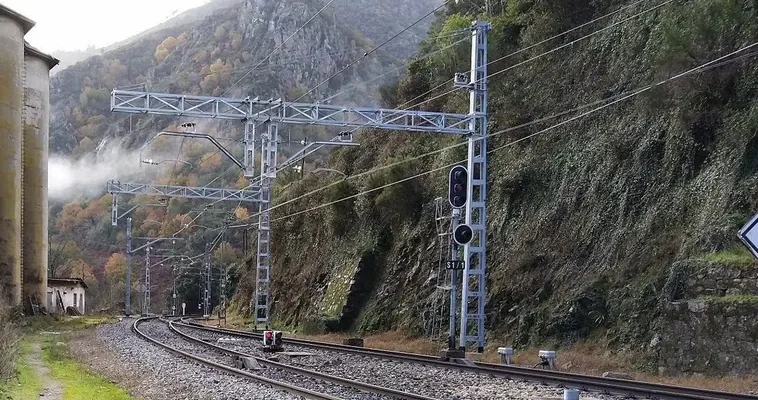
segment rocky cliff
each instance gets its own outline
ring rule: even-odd
[[[758,187],[758,164],[756,154],[758,65],[749,51],[748,56],[663,85],[645,94],[539,134],[562,117],[491,137],[488,204],[488,281],[486,315],[489,342],[522,345],[601,340],[620,350],[636,351],[649,345],[662,318],[661,298],[671,265],[680,260],[734,248],[736,231],[758,207],[753,194]],[[274,270],[275,313],[284,325],[294,326],[315,318],[363,331],[401,328],[422,334],[425,314],[434,292],[432,277],[440,261],[433,200],[446,192],[446,170],[357,196],[351,196],[466,158],[461,148],[408,162],[401,162],[457,141],[429,135],[364,131],[360,148],[333,152],[329,166],[350,175],[395,163],[393,167],[365,174],[283,206],[275,211]],[[490,77],[490,133],[622,94],[672,76],[758,40],[755,3],[741,0],[700,0],[668,3],[649,11],[658,3],[559,1],[512,1],[495,8],[490,43],[491,61],[626,5],[622,13],[491,65],[491,72],[506,71]],[[389,106],[416,98],[431,100],[423,108],[466,112],[467,96],[463,92],[437,98],[449,85],[427,94],[423,93],[467,68],[468,49],[464,46],[451,54],[414,63],[401,83],[385,92]],[[467,25],[478,16],[482,0],[450,6],[432,30],[432,34]],[[308,177],[282,190],[277,202],[296,198],[340,178],[320,175]],[[372,271],[360,289],[365,296],[349,310],[352,320],[341,318],[360,269]],[[620,24],[556,52],[542,53],[614,23]],[[427,54],[443,45],[432,39],[422,46]],[[538,60],[516,65],[538,55]]]
[[[106,180],[126,177],[141,181],[193,186],[244,187],[250,183],[241,178],[238,168],[203,140],[156,140],[141,155],[136,151],[160,130],[177,129],[182,119],[111,113],[109,94],[114,87],[189,94],[296,99],[358,58],[363,60],[305,96],[302,101],[315,101],[340,91],[339,102],[368,103],[378,101],[377,87],[395,75],[403,57],[384,48],[363,58],[364,54],[391,35],[420,18],[439,4],[437,0],[410,1],[406,0],[335,2],[318,13],[327,3],[315,0],[219,0],[200,8],[57,73],[51,81],[51,182],[66,189],[65,195],[51,195],[51,270],[58,274],[87,275],[93,307],[109,307],[123,296],[125,228],[110,226],[110,196],[104,193]],[[221,214],[235,214],[233,205],[200,213],[205,203],[173,198],[166,207],[137,207],[132,214],[136,236],[171,235],[181,228],[183,219],[190,218],[199,226],[215,227],[222,223]],[[200,131],[218,136],[236,157],[241,158],[242,124],[234,122],[196,121]],[[329,132],[296,127],[283,131],[280,153],[284,157],[298,150],[300,138],[321,138]],[[393,41],[393,45],[405,46],[406,55],[413,51],[434,19],[430,17]],[[229,232],[225,242],[228,255],[215,261],[233,265],[232,282],[237,280],[234,264],[243,245],[243,231]],[[173,249],[191,254],[202,253],[205,243],[213,240],[214,233],[200,231],[186,236],[186,246]],[[170,270],[154,271],[155,303],[169,302]],[[196,299],[199,275],[193,274],[180,281],[181,291],[188,301]],[[157,199],[138,199],[121,196],[122,212],[142,202],[157,203]],[[160,166],[140,164],[140,155],[161,162]],[[317,163],[322,155],[318,152],[307,164]],[[241,208],[235,211],[242,217],[249,210]]]

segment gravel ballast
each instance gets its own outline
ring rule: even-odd
[[[324,393],[346,400],[390,400],[390,397],[361,391],[351,387],[329,382],[277,368],[265,368],[255,371],[250,371],[254,374],[320,393]],[[230,366],[234,364],[233,358],[207,346],[191,342],[170,331],[166,323],[157,320],[153,320],[139,324],[139,329],[145,334],[152,338],[169,345],[179,350],[223,364]]]
[[[97,338],[112,350],[111,357],[112,368],[118,368],[120,376],[129,375],[134,382],[129,387],[133,395],[149,400],[162,400],[166,399],[179,400],[226,400],[249,399],[293,400],[299,398],[284,392],[253,381],[217,371],[182,358],[171,353],[138,337],[131,329],[134,319],[125,319],[117,323],[97,327]]]
[[[310,353],[307,357],[290,357],[279,355],[278,361],[307,369],[381,386],[440,399],[475,400],[516,399],[563,399],[563,389],[526,381],[520,381],[452,369],[395,361],[293,345],[285,344],[285,351]],[[181,327],[180,330],[194,337],[211,341],[220,346],[259,357],[267,357],[260,349],[261,343],[257,340],[235,337],[235,344],[216,343],[219,338],[232,338],[233,336],[196,329]],[[616,400],[622,397],[583,392],[580,398],[584,400]]]

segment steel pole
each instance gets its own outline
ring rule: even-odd
[[[126,246],[125,287],[125,315],[130,317],[131,311],[131,264],[132,242],[132,219],[127,217],[126,236]]]

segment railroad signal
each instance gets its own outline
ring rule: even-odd
[[[263,332],[263,343],[264,347],[263,350],[269,352],[282,350],[282,331],[272,331],[268,330]]]
[[[456,243],[460,245],[466,245],[472,240],[473,236],[473,231],[471,227],[465,224],[461,224],[455,228],[453,233],[453,237]]]
[[[455,166],[450,170],[449,181],[449,201],[452,207],[457,208],[463,207],[467,201],[467,169],[462,166]]]

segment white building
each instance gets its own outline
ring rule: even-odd
[[[46,306],[49,313],[65,313],[65,308],[71,306],[75,308],[81,313],[85,314],[85,291],[87,287],[86,283],[81,278],[48,278],[47,299]]]

